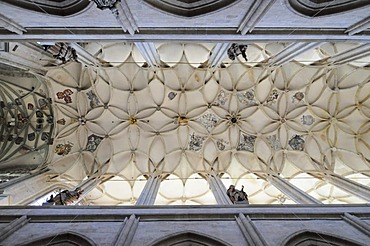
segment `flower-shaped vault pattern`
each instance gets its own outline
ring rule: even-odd
[[[96,43],[87,45],[86,49],[111,65],[106,67],[85,67],[78,63],[72,62],[49,71],[50,87],[54,94],[57,125],[54,147],[56,152],[49,167],[64,178],[73,181],[83,180],[88,176],[96,176],[106,181],[88,196],[92,204],[129,204],[136,200],[142,187],[143,177],[155,173],[172,174],[169,182],[177,179],[185,188],[196,175],[204,175],[214,171],[224,174],[224,183],[248,184],[251,203],[283,203],[288,199],[279,191],[260,178],[268,174],[278,174],[320,200],[346,202],[349,195],[335,192],[330,185],[307,174],[332,172],[351,178],[353,174],[369,173],[369,119],[370,115],[369,82],[370,72],[365,66],[370,63],[369,59],[337,66],[319,65],[321,61],[338,51],[335,44],[325,44],[280,67],[266,67],[263,62],[284,48],[287,44],[252,44],[247,49],[248,62],[239,58],[234,61],[226,59],[220,68],[209,68],[207,63],[214,44],[156,44],[163,66],[155,69],[149,68],[134,45],[121,43],[103,44]],[[185,199],[197,197],[195,203],[208,203],[186,190],[180,194],[165,195],[166,188],[162,187],[159,193],[159,200],[166,204],[187,204]],[[126,193],[118,193],[114,187],[119,182]],[[210,196],[205,189],[202,194]]]

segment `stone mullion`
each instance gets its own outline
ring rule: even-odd
[[[327,180],[326,181],[339,188],[353,195],[361,198],[367,201],[370,201],[370,189],[366,186],[353,181],[336,175],[334,174],[329,174],[323,177]]]
[[[299,204],[322,204],[320,201],[314,198],[298,188],[287,181],[278,176],[274,175],[270,175],[266,178],[270,183],[282,192],[287,196],[294,201]]]
[[[213,49],[208,62],[210,67],[219,67],[226,56],[227,54],[227,50],[230,48],[231,44],[232,43],[217,43]]]
[[[227,190],[225,186],[223,184],[219,176],[215,174],[209,174],[207,177],[211,190],[218,204],[226,205],[233,204],[227,195]]]
[[[78,204],[86,195],[98,186],[101,180],[95,177],[90,177],[90,178],[86,180],[76,187],[82,188],[80,189],[84,191],[82,193],[79,197],[74,203],[74,204]]]
[[[363,44],[335,55],[334,55],[328,59],[329,64],[330,63],[339,64],[349,63],[348,62],[356,60],[366,56],[370,55],[370,44],[366,43],[368,44]]]
[[[249,216],[245,216],[244,214],[240,213],[239,214],[237,218],[236,216],[236,221],[244,236],[246,240],[250,246],[266,246],[267,244],[262,235],[258,230]]]
[[[158,176],[150,176],[147,181],[142,192],[141,193],[136,203],[136,205],[154,205],[154,204],[162,179],[160,175]]]
[[[77,56],[77,60],[80,62],[85,64],[86,65],[100,65],[100,62],[91,54],[78,44],[76,43],[70,43],[70,47],[71,47],[76,50]]]
[[[316,42],[295,42],[297,43],[293,43],[275,55],[269,58],[267,65],[272,66],[280,66],[292,60],[297,56],[302,53],[315,48],[321,44],[322,43]]]
[[[138,48],[141,54],[148,64],[148,65],[152,67],[156,67],[160,66],[160,57],[154,43],[150,42],[135,42],[136,47]]]

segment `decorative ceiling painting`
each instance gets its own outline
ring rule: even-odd
[[[84,48],[107,63],[106,67],[86,67],[76,62],[70,62],[49,70],[47,76],[55,107],[55,138],[49,168],[64,181],[79,182],[93,175],[100,177],[104,182],[86,196],[87,204],[133,204],[144,185],[145,176],[155,174],[171,174],[161,185],[156,204],[207,204],[215,202],[202,176],[212,172],[223,173],[222,179],[225,184],[245,185],[251,203],[282,203],[288,200],[281,192],[262,178],[269,174],[278,174],[317,199],[325,203],[364,202],[309,174],[332,172],[356,180],[369,173],[370,113],[370,83],[369,58],[343,65],[326,65],[322,63],[327,57],[352,46],[324,43],[319,47],[303,54],[287,64],[278,67],[266,66],[265,61],[288,45],[284,43],[250,44],[247,50],[248,62],[239,56],[233,62],[226,57],[220,69],[205,66],[215,44],[180,44],[172,43],[156,45],[162,64],[160,68],[149,68],[135,46],[129,43],[89,43]],[[201,191],[200,186],[207,188]]]

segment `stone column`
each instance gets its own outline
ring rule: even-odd
[[[211,55],[210,55],[208,63],[210,67],[219,67],[226,56],[227,54],[227,50],[230,48],[231,44],[232,43],[217,43],[213,49]]]
[[[226,205],[233,204],[227,195],[227,189],[222,182],[220,178],[217,174],[213,173],[214,174],[208,174],[207,177],[208,183],[209,181],[210,188],[218,204]]]
[[[356,216],[352,215],[348,213],[344,213],[344,216],[341,217],[347,222],[353,226],[357,229],[364,233],[368,236],[370,237],[370,225],[362,220]]]
[[[74,49],[76,49],[75,50],[77,54],[77,60],[82,63],[86,65],[91,65],[93,66],[100,65],[100,62],[91,54],[83,48],[83,47],[76,43],[70,43],[70,47]]]
[[[353,181],[342,177],[335,174],[326,174],[328,175],[322,177],[326,180],[326,181],[339,188],[353,195],[361,198],[367,201],[370,201],[370,188],[366,186]]]
[[[140,195],[136,203],[136,205],[154,205],[155,201],[160,185],[160,184],[162,181],[162,176],[160,175],[154,175],[149,177],[145,185],[143,190]]]
[[[128,220],[127,217],[126,217],[122,225],[118,235],[116,237],[113,245],[116,246],[127,246],[131,245],[131,243],[139,223],[139,219],[141,218],[136,218],[136,217],[133,213]]]
[[[267,246],[267,244],[262,235],[257,229],[253,222],[252,221],[249,217],[250,216],[245,216],[244,214],[240,213],[236,219],[236,221],[245,238],[248,243],[249,246]]]
[[[22,227],[30,221],[30,219],[25,215],[22,216],[12,221],[0,230],[0,243],[13,233]]]
[[[295,202],[299,204],[322,204],[321,202],[316,199],[312,197],[289,182],[276,175],[268,175],[266,179],[274,186]]]
[[[274,56],[270,57],[267,63],[267,65],[272,66],[280,66],[292,60],[298,55],[302,53],[315,48],[319,46],[322,43],[316,42],[295,42],[297,43],[293,43],[280,52]]]
[[[159,67],[160,65],[160,57],[154,44],[155,43],[149,42],[135,42],[136,47],[138,48],[141,54],[150,67]]]

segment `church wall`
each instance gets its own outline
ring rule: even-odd
[[[370,210],[368,206],[362,205],[336,205],[326,207],[297,205],[286,207],[270,205],[271,206],[168,206],[118,207],[86,207],[82,206],[72,207],[0,207],[0,235],[4,235],[7,230],[12,227],[11,233],[0,244],[5,245],[19,245],[31,242],[44,237],[73,233],[87,238],[97,245],[113,245],[121,234],[120,246],[128,238],[132,239],[127,245],[139,246],[152,244],[179,233],[196,234],[218,240],[227,245],[247,245],[247,240],[243,233],[260,236],[267,245],[281,245],[290,238],[304,231],[318,233],[352,241],[360,245],[366,245],[369,240],[369,229],[367,234],[343,220],[342,216],[346,212],[369,224]],[[239,226],[236,220],[241,213],[251,220],[250,226]],[[14,222],[25,214],[27,219],[26,223],[18,225]],[[129,226],[130,216],[138,221],[137,228],[134,222]]]

